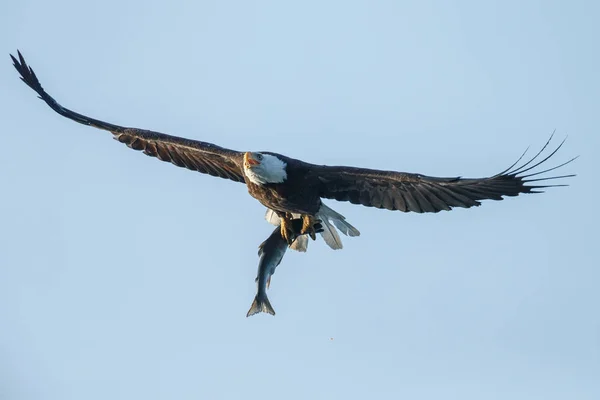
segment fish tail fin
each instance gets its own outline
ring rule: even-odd
[[[258,313],[263,312],[268,313],[275,316],[275,312],[271,305],[269,300],[266,294],[257,294],[255,297],[250,309],[247,314],[247,317],[254,315]]]

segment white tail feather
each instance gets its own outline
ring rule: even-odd
[[[281,221],[279,217],[273,210],[269,209],[267,209],[265,216],[266,221],[273,225],[278,226],[280,225]]]
[[[335,250],[342,249],[343,245],[339,236],[334,226],[330,223],[328,219],[324,218],[320,218],[319,214],[316,215],[322,221],[321,223],[323,227],[323,232],[320,233],[327,245],[331,248]]]
[[[348,236],[353,237],[358,236],[360,235],[360,231],[359,231],[353,226],[344,220],[333,219],[332,221],[336,228],[345,235]]]
[[[341,232],[347,236],[354,237],[360,235],[360,232],[356,228],[346,221],[345,217],[334,210],[330,208],[323,203],[317,215],[323,220],[326,219],[330,220]]]
[[[297,237],[290,247],[292,249],[301,252],[306,252],[309,241],[307,235],[302,235]]]

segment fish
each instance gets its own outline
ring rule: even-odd
[[[262,312],[274,315],[276,314],[267,296],[266,291],[270,286],[271,277],[274,273],[276,268],[281,262],[288,248],[288,243],[281,235],[281,231],[278,226],[266,240],[259,245],[258,256],[260,256],[256,280],[257,286],[257,293],[246,316],[248,317],[256,314]],[[300,238],[300,232],[302,228],[302,219],[292,219],[292,228],[294,231],[294,239]],[[323,228],[320,221],[316,221],[314,226],[316,233],[321,232]]]

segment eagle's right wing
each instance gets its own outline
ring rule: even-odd
[[[536,161],[550,143],[549,139],[545,146],[530,160],[522,165],[515,167],[521,158],[509,168],[491,177],[468,179],[457,177],[443,178],[427,176],[419,174],[340,166],[324,166],[310,165],[309,170],[313,180],[319,184],[320,197],[342,201],[347,201],[365,206],[420,213],[447,210],[457,207],[469,208],[480,205],[481,200],[502,200],[504,196],[516,196],[522,193],[538,193],[544,188],[566,185],[552,183],[554,179],[573,177],[572,173],[560,176],[540,176],[572,162],[576,157],[556,166],[540,171],[534,169],[543,164],[559,150],[564,141],[548,155],[540,161]]]
[[[30,87],[55,111],[59,114],[82,124],[109,131],[113,134],[115,139],[125,144],[132,149],[142,151],[147,155],[169,162],[175,165],[222,178],[226,178],[239,182],[245,182],[243,172],[243,153],[220,147],[210,143],[182,138],[143,129],[122,127],[88,117],[70,110],[62,106],[44,90],[34,72],[26,63],[22,54],[18,52],[19,60],[11,55],[15,67],[20,74],[23,81]]]

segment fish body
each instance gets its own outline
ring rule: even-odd
[[[257,293],[251,306],[247,314],[247,317],[263,312],[275,315],[275,312],[267,296],[266,291],[269,288],[271,277],[274,273],[276,268],[281,262],[287,250],[288,246],[287,241],[281,236],[281,232],[278,226],[271,234],[259,247],[258,254],[260,258],[258,267],[257,276],[255,280],[257,284]],[[302,228],[302,219],[294,219],[292,222],[292,228],[296,239],[300,236],[300,232]],[[322,227],[318,220],[314,227],[317,232],[322,231]]]
[[[250,309],[247,314],[247,317],[258,313],[263,312],[275,315],[275,311],[271,305],[266,293],[266,290],[270,283],[271,276],[274,274],[276,268],[280,263],[287,250],[288,245],[285,239],[281,235],[278,227],[272,233],[259,247],[258,254],[260,258],[258,267],[257,276],[255,280],[257,284],[257,293],[252,304]]]

